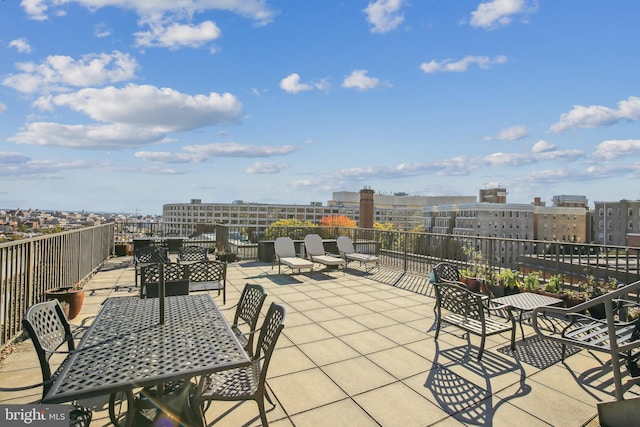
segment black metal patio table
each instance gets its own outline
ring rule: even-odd
[[[556,298],[544,295],[528,292],[522,292],[514,294],[491,299],[491,303],[509,306],[509,310],[515,310],[519,312],[518,322],[520,327],[523,340],[525,339],[522,323],[524,313],[531,313],[536,308],[544,306],[552,306],[563,302],[563,300]]]
[[[160,324],[160,298],[142,299],[138,297],[118,297],[108,298],[78,346],[78,351],[70,356],[64,368],[43,400],[44,403],[60,403],[139,388],[159,385],[173,381],[191,378],[222,370],[249,365],[250,360],[211,296],[207,294],[165,297],[165,322]],[[128,425],[132,416],[128,417]]]

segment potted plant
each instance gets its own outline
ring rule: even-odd
[[[532,271],[525,275],[522,282],[522,290],[525,292],[536,293],[540,291],[540,272],[536,271]]]
[[[61,304],[66,302],[69,307],[68,319],[71,320],[77,317],[82,307],[84,299],[85,293],[84,289],[78,284],[68,287],[62,287],[50,289],[45,291],[48,300],[57,299]]]
[[[630,322],[637,320],[640,316],[640,306],[634,306],[632,307],[627,309],[626,316],[627,321]]]
[[[589,300],[594,299],[607,293],[608,292],[607,288],[608,286],[606,282],[602,280],[598,281],[592,274],[587,275],[586,284],[587,299]],[[601,303],[588,308],[588,311],[591,316],[597,319],[604,319],[606,316],[606,312],[605,308],[604,303]]]
[[[505,268],[498,273],[498,277],[499,283],[504,289],[504,295],[509,295],[520,292],[520,280],[516,271],[508,268]]]
[[[237,260],[237,253],[227,252],[223,250],[222,251],[218,251],[216,254],[216,258],[218,261],[227,262],[233,262]]]

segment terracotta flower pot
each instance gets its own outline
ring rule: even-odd
[[[83,304],[85,293],[84,289],[75,289],[72,287],[62,287],[45,291],[47,296],[47,300],[56,299],[61,302],[64,301],[68,303],[69,310],[68,319],[71,320],[75,318],[79,314]]]

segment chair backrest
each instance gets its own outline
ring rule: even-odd
[[[447,281],[460,282],[460,274],[457,266],[454,264],[442,262],[433,267],[433,271],[435,278],[436,283]]]
[[[264,385],[269,364],[279,336],[284,326],[285,311],[285,307],[272,301],[261,327],[256,350],[253,360],[259,360],[262,356],[262,364],[260,374],[260,383]]]
[[[336,240],[338,249],[340,253],[349,254],[355,253],[356,252],[352,242],[351,238],[347,236],[338,236]]]
[[[275,253],[278,258],[285,258],[296,257],[295,246],[293,240],[289,237],[285,236],[283,237],[279,237],[275,239],[274,245],[274,249]]]
[[[44,302],[35,304],[28,309],[22,321],[24,327],[31,338],[39,360],[44,384],[43,391],[43,398],[51,386],[50,380],[52,375],[51,368],[49,361],[52,355],[60,348],[66,344],[68,352],[75,350],[75,345],[70,326],[57,299]]]
[[[265,289],[260,285],[247,283],[244,288],[240,297],[233,320],[233,326],[237,327],[242,320],[247,326],[250,332],[256,330],[257,323],[259,318],[262,307],[267,295]],[[247,346],[252,352],[253,346],[253,340],[256,333],[249,333]]]
[[[267,295],[265,289],[260,285],[247,283],[244,288],[240,297],[234,317],[233,323],[234,327],[238,325],[240,320],[244,321],[248,325],[250,326],[250,330],[255,330],[260,312]]]
[[[325,255],[325,251],[323,243],[321,237],[317,234],[307,234],[304,239],[305,248],[305,252],[312,256],[316,256]]]
[[[187,275],[186,265],[177,263],[158,263],[148,265],[141,267],[140,280],[140,290],[142,298],[156,298],[159,294],[160,272],[162,266],[165,285],[165,296],[187,295],[189,292],[189,281]]]
[[[168,252],[167,248],[155,246],[148,246],[135,250],[134,258],[136,263],[157,263],[168,262],[169,260]]]
[[[191,245],[189,246],[181,246],[178,250],[177,258],[178,262],[187,262],[204,261],[208,260],[208,249],[205,247]]]
[[[436,313],[440,318],[440,310],[444,309],[450,312],[458,314],[467,318],[484,322],[485,314],[485,307],[482,300],[489,298],[478,294],[474,293],[468,289],[462,284],[442,282],[433,284],[436,291]]]
[[[209,282],[216,281],[221,283],[225,283],[226,277],[227,263],[211,260],[206,261],[198,261],[186,266],[187,276],[190,282]]]

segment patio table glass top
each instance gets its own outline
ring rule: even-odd
[[[98,315],[78,346],[78,351],[70,356],[43,402],[58,403],[96,396],[139,387],[144,387],[181,379],[186,379],[213,372],[247,365],[251,362],[226,320],[209,294],[166,297],[165,302],[165,324],[159,324],[159,299],[141,299],[137,297],[116,297],[107,299]]]

